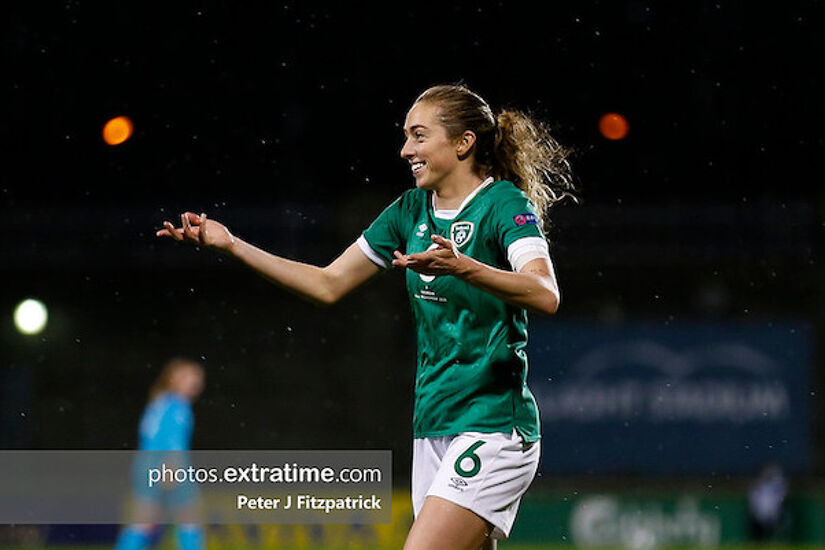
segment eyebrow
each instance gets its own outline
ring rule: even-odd
[[[415,124],[417,125],[410,126],[407,130],[407,128],[404,129],[404,133],[413,132],[417,129],[429,129],[425,126],[420,124]]]

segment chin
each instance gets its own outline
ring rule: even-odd
[[[431,190],[433,187],[432,183],[430,182],[426,179],[416,179],[415,182],[415,187],[426,190]]]

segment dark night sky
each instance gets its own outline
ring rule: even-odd
[[[413,183],[399,153],[403,116],[416,95],[431,84],[464,81],[498,109],[508,106],[529,110],[550,123],[559,141],[573,149],[572,162],[583,203],[558,210],[555,257],[566,298],[565,314],[593,319],[623,315],[663,320],[712,316],[727,319],[791,317],[822,325],[825,299],[819,262],[823,244],[820,164],[825,147],[823,135],[821,1],[755,7],[754,2],[604,2],[390,3],[368,11],[355,3],[191,3],[69,2],[14,3],[3,17],[3,175],[0,187],[0,271],[5,282],[4,312],[25,295],[37,294],[54,304],[56,320],[49,351],[35,354],[53,378],[38,388],[42,419],[59,407],[76,415],[29,439],[37,444],[114,447],[128,444],[143,396],[139,391],[118,402],[175,349],[210,356],[213,393],[201,412],[205,419],[253,426],[256,411],[293,396],[295,385],[323,383],[297,371],[286,373],[288,384],[260,366],[232,380],[214,372],[248,361],[266,363],[270,355],[309,353],[318,362],[339,356],[321,347],[315,331],[343,340],[362,308],[380,312],[381,340],[412,362],[406,305],[388,313],[381,309],[389,298],[403,304],[400,278],[380,282],[330,318],[306,312],[294,301],[218,258],[154,240],[154,229],[183,209],[208,212],[251,241],[292,257],[322,263],[349,244],[386,204]],[[346,429],[327,436],[326,444],[356,445],[408,427],[406,416],[373,435],[371,420],[393,410],[411,380],[403,379],[392,393],[374,403]],[[358,395],[364,387],[342,375],[318,398],[326,407],[313,426],[345,417],[339,394]],[[74,436],[78,420],[99,414],[87,404],[125,407],[120,424]],[[127,114],[135,123],[135,135],[122,146],[108,147],[99,136],[104,121]],[[208,353],[194,344],[203,333],[168,330],[183,310],[213,322]],[[613,143],[598,135],[598,117],[613,110],[626,116],[632,129],[626,139]],[[59,385],[73,383],[61,363],[83,365],[81,380],[96,379],[79,396],[60,392]],[[723,305],[707,311],[700,298],[707,289],[728,293]],[[242,400],[263,385],[275,392],[242,410]],[[300,442],[300,435],[280,426],[259,435]],[[253,330],[241,324],[260,317],[263,306],[272,319]],[[237,428],[237,445],[265,444]],[[6,320],[3,345],[18,346]],[[355,352],[347,364],[369,363]]]
[[[532,110],[556,126],[558,139],[577,150],[574,160],[579,183],[587,200],[666,198],[697,200],[708,194],[722,196],[808,197],[823,144],[820,130],[822,73],[815,61],[824,51],[816,30],[819,2],[773,10],[747,7],[741,2],[697,3],[679,6],[641,2],[490,3],[482,6],[389,5],[369,12],[348,6],[326,7],[277,3],[240,8],[231,3],[174,5],[156,9],[135,3],[65,2],[19,8],[4,23],[6,110],[4,130],[10,141],[2,203],[97,202],[154,206],[177,198],[206,204],[315,199],[362,192],[391,198],[411,182],[396,154],[400,144],[399,124],[413,97],[430,84],[463,80],[498,108],[509,105]],[[117,114],[128,114],[136,123],[136,135],[124,146],[109,149],[98,137],[103,121]],[[629,119],[632,130],[627,140],[616,144],[600,138],[595,127],[600,114],[617,110]]]
[[[572,161],[584,208],[562,207],[553,216],[561,270],[569,269],[583,296],[570,304],[589,311],[606,301],[597,281],[578,275],[576,267],[597,274],[607,265],[624,265],[624,275],[604,289],[610,293],[643,268],[701,266],[713,276],[726,266],[735,287],[760,290],[732,299],[739,312],[775,293],[793,294],[760,308],[788,314],[812,314],[807,283],[820,275],[807,271],[821,245],[822,194],[817,173],[824,147],[821,57],[824,49],[816,24],[822,14],[820,1],[768,9],[741,2],[703,2],[684,5],[640,1],[389,5],[370,11],[343,5],[197,3],[164,5],[162,9],[135,3],[70,3],[18,6],[4,22],[6,108],[2,130],[8,143],[0,199],[8,229],[0,237],[6,269],[15,281],[93,265],[151,270],[168,247],[154,245],[153,229],[182,210],[205,211],[255,242],[308,261],[325,262],[353,241],[379,210],[412,183],[406,164],[398,158],[403,117],[415,95],[434,83],[463,81],[486,97],[496,110],[509,105],[532,111],[551,124],[558,139],[574,151]],[[683,287],[707,275],[651,273],[653,289],[630,299],[641,310],[690,312],[692,291]],[[99,136],[104,121],[122,113],[135,120],[135,136],[119,147],[107,147]],[[619,142],[606,141],[596,130],[599,117],[610,110],[624,114],[631,124],[630,136]],[[650,299],[654,294],[674,297],[672,301]]]

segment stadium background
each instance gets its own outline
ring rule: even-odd
[[[408,482],[414,338],[401,276],[388,272],[328,311],[303,304],[224,258],[153,238],[160,223],[185,209],[207,212],[244,238],[278,254],[315,263],[325,263],[350,244],[379,211],[412,182],[399,154],[403,116],[417,93],[435,83],[463,81],[498,108],[510,105],[530,110],[553,125],[557,138],[569,147],[582,201],[554,211],[553,252],[564,300],[558,316],[537,323],[532,380],[539,385],[566,377],[567,334],[587,351],[588,343],[652,341],[678,351],[685,341],[713,344],[717,334],[768,354],[775,367],[767,385],[787,387],[785,415],[771,429],[742,419],[688,420],[669,427],[620,417],[584,420],[584,433],[614,443],[629,434],[646,443],[665,431],[673,437],[670,453],[641,446],[580,450],[572,417],[545,425],[543,471],[527,499],[513,544],[571,544],[576,499],[605,498],[648,527],[589,543],[639,547],[745,542],[745,491],[765,460],[777,460],[789,470],[791,521],[779,538],[791,544],[823,541],[825,452],[822,414],[823,234],[821,67],[820,1],[763,8],[739,2],[700,2],[683,5],[636,1],[605,2],[392,4],[379,8],[298,3],[245,6],[206,2],[149,5],[133,3],[90,4],[72,1],[12,6],[3,22],[4,84],[0,253],[3,282],[0,447],[7,449],[134,449],[136,424],[152,378],[170,355],[200,357],[208,371],[207,390],[196,406],[195,449],[392,449],[400,504]],[[10,322],[14,305],[29,295],[43,300],[51,310],[49,328],[37,337],[21,337]],[[1,543],[85,541],[102,535],[79,528],[37,531],[6,528]],[[117,114],[132,117],[136,134],[122,146],[109,147],[100,140],[101,124]],[[623,113],[632,128],[624,140],[608,141],[598,133],[598,119],[606,112]],[[619,366],[605,381],[656,380],[633,365]],[[285,530],[296,548],[333,535]],[[697,539],[705,513],[720,526],[714,539]],[[747,443],[720,455],[730,430]],[[278,537],[237,535],[254,546]],[[340,542],[370,538],[355,531],[339,534]],[[215,546],[232,539],[226,532],[209,538]]]

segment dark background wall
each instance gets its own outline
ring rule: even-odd
[[[594,323],[705,321],[764,323],[786,320],[812,325],[815,345],[810,368],[814,414],[810,438],[818,450],[810,475],[824,472],[823,425],[819,404],[823,307],[823,196],[819,171],[825,142],[822,137],[821,2],[804,2],[765,9],[739,2],[702,2],[679,6],[652,2],[391,4],[369,12],[355,5],[180,3],[153,6],[129,3],[66,3],[17,5],[6,12],[3,28],[3,157],[0,196],[0,271],[3,281],[0,443],[7,448],[131,448],[147,389],[162,363],[173,354],[200,358],[208,369],[207,391],[197,405],[197,448],[393,448],[399,477],[408,475],[414,340],[402,279],[395,271],[382,275],[331,309],[317,309],[269,285],[226,258],[154,238],[154,230],[183,210],[205,211],[244,238],[278,254],[315,263],[328,262],[353,241],[383,207],[412,183],[399,153],[403,116],[417,93],[435,83],[464,81],[497,108],[518,106],[551,123],[559,140],[569,146],[582,201],[553,211],[553,254],[565,300],[557,318]],[[10,313],[19,299],[34,295],[50,306],[50,326],[38,337],[22,337],[13,330]],[[100,140],[101,125],[121,113],[133,118],[136,134],[122,146],[109,147]],[[609,142],[596,130],[599,117],[610,110],[624,114],[632,127],[626,140]]]

